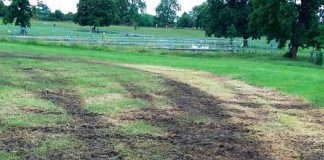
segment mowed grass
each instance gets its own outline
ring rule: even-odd
[[[117,26],[113,25],[108,27],[99,27],[100,32],[104,32],[107,34],[119,35],[134,34],[153,36],[164,37],[181,37],[198,38],[202,38],[206,36],[203,30],[189,29],[164,28],[146,27],[141,27],[136,30],[131,26]],[[31,28],[28,29],[28,35],[35,36],[68,36],[70,35],[75,36],[77,35],[81,37],[88,37],[92,35],[90,32],[92,27],[88,26],[83,27],[73,23],[74,22],[51,22],[37,21],[33,20],[31,23]],[[11,25],[4,25],[0,19],[0,35],[9,35],[15,32],[19,33],[19,27]],[[55,28],[54,26],[55,23]]]
[[[85,112],[100,114],[104,116],[115,117],[124,112],[128,112],[143,109],[148,107],[147,102],[131,96],[126,85],[131,84],[136,87],[140,91],[147,92],[163,90],[163,86],[156,76],[107,64],[97,64],[82,62],[52,61],[56,59],[28,59],[21,57],[10,57],[10,53],[8,58],[2,57],[0,60],[0,159],[22,159],[27,157],[20,157],[24,152],[24,150],[28,150],[28,156],[41,159],[46,159],[50,156],[58,157],[62,155],[68,156],[72,153],[80,153],[82,149],[86,148],[86,143],[72,132],[62,132],[70,126],[76,127],[80,125],[77,118],[63,105],[42,97],[43,93],[54,93],[60,91],[69,92],[78,96]],[[160,134],[161,129],[146,123],[136,122],[125,122],[122,126],[117,126],[111,130],[127,135],[134,136],[143,134],[155,136]],[[8,140],[13,146],[5,146],[9,143],[3,144],[1,143]],[[20,138],[24,145],[15,145]],[[49,131],[57,129],[59,130],[53,133]],[[64,157],[68,159],[76,157]],[[130,153],[123,152],[129,156]],[[9,151],[4,148],[10,148]]]
[[[277,90],[293,96],[297,96],[317,106],[324,107],[324,76],[324,67],[316,66],[308,62],[308,51],[303,51],[298,60],[293,61],[282,57],[282,54],[240,53],[211,53],[201,54],[193,52],[185,53],[177,53],[165,51],[148,51],[129,50],[120,48],[116,49],[105,49],[101,50],[76,48],[46,46],[9,43],[3,42],[0,47],[2,52],[32,54],[48,56],[71,57],[121,63],[142,64],[168,66],[172,67],[206,71],[221,76],[227,76],[236,79],[242,80],[250,84]]]

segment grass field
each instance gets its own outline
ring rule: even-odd
[[[168,28],[170,29],[162,28],[157,28],[143,27],[137,30],[134,29],[134,27],[126,26],[112,26],[108,27],[101,27],[99,31],[104,32],[107,34],[118,35],[120,34],[125,36],[127,34],[133,34],[148,35],[162,37],[181,37],[198,38],[202,38],[205,36],[204,31],[200,30],[190,29],[180,29]],[[92,29],[89,26],[83,27],[80,26],[71,22],[50,22],[36,21],[32,21],[32,27],[28,31],[28,35],[39,36],[69,36],[71,33],[74,37],[75,35],[82,36],[87,36],[91,35],[90,30]],[[19,32],[19,28],[11,25],[6,25],[0,24],[0,35],[6,35],[10,34],[16,30],[16,32]],[[11,33],[7,32],[10,31]],[[55,28],[54,26],[55,23]]]
[[[172,53],[165,52],[167,55],[159,51],[139,51],[145,53],[136,53],[138,50],[126,50],[127,54],[118,52],[119,48],[108,50],[96,51],[84,49],[62,47],[58,48],[53,48],[49,46],[43,46],[19,44],[7,43],[3,43],[0,47],[2,51],[17,53],[25,52],[44,55],[58,55],[75,57],[92,58],[98,60],[103,60],[112,62],[129,63],[146,64],[166,66],[189,69],[206,71],[217,75],[230,77],[236,79],[242,80],[250,84],[262,87],[265,87],[281,91],[287,94],[300,97],[309,102],[322,107],[324,106],[324,77],[322,76],[324,73],[323,67],[314,66],[314,65],[308,62],[308,52],[302,53],[297,61],[292,61],[284,58],[279,54],[249,54],[245,53],[239,54],[220,54],[222,53],[202,55],[191,52],[184,54]]]
[[[285,59],[280,55],[261,54],[205,53],[207,54],[141,50],[125,48],[95,49],[76,47],[63,47],[37,44],[1,42],[0,50],[0,159],[169,159],[208,159],[212,157],[219,159],[316,159],[323,157],[324,131],[323,120],[324,110],[319,108],[324,106],[324,68],[314,66],[307,62],[307,58],[302,55],[296,62]],[[259,87],[274,89],[284,93],[280,93]],[[317,106],[303,102],[305,100]]]
[[[17,43],[0,42],[0,159],[173,159],[245,159],[319,159],[323,157],[324,131],[323,120],[324,110],[317,107],[323,106],[323,68],[310,65],[304,57],[296,61],[289,61],[279,55],[259,54],[210,54],[204,55],[158,51],[144,51],[121,48],[100,50]],[[297,97],[293,97],[259,87],[272,88]],[[298,98],[304,99],[318,106],[309,105]],[[259,86],[255,87],[248,84]]]

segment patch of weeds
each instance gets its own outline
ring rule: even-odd
[[[49,137],[45,140],[41,142],[39,146],[33,150],[33,152],[37,157],[42,158],[46,158],[46,157],[51,155],[66,154],[73,153],[73,151],[81,150],[84,146],[83,146],[82,142],[81,142],[75,138],[71,137],[67,135],[63,135],[65,136],[59,136]]]
[[[71,122],[74,120],[69,115],[63,114],[54,115],[52,114],[47,115],[29,114],[17,114],[15,115],[9,116],[5,118],[4,119],[4,124],[5,122],[8,126],[15,127],[47,127],[52,126],[63,125]]]
[[[130,122],[121,126],[121,130],[124,134],[129,135],[135,136],[139,135],[143,135],[160,136],[164,136],[168,133],[165,133],[162,129],[151,125],[145,122],[141,121],[136,121],[134,122]]]
[[[282,113],[278,113],[274,115],[275,117],[274,121],[263,123],[261,123],[251,128],[258,130],[264,131],[270,133],[274,133],[281,132],[286,133],[284,132],[289,132],[289,134],[295,134],[293,133],[299,134],[314,135],[318,135],[322,134],[321,130],[319,130],[320,126],[317,125],[319,124],[307,123],[309,122],[304,122],[297,117]]]
[[[3,160],[19,160],[20,158],[16,155],[8,153],[7,153],[0,151],[0,159]]]
[[[118,152],[125,157],[126,160],[133,160],[152,159],[159,160],[168,159],[170,156],[169,152],[172,147],[171,144],[167,144],[154,141],[150,140],[145,140],[147,141],[137,142],[134,147],[129,147],[124,144],[119,144],[115,147],[117,151]]]
[[[107,101],[103,101],[87,105],[85,108],[87,111],[95,113],[104,114],[108,115],[113,116],[117,114],[125,111],[142,109],[147,107],[147,105],[143,101],[135,99],[130,99],[124,98],[126,99],[119,100]]]

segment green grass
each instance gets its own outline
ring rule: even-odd
[[[79,58],[74,62],[54,61],[51,59],[42,59],[44,60],[19,58],[0,57],[0,138],[12,138],[14,144],[18,138],[32,147],[23,149],[28,150],[28,155],[42,159],[49,158],[46,156],[63,154],[70,155],[70,152],[77,153],[87,144],[75,135],[70,133],[70,127],[74,128],[82,124],[78,121],[81,119],[70,113],[64,104],[56,103],[50,99],[42,98],[41,94],[45,91],[52,93],[62,90],[79,98],[82,105],[82,110],[92,113],[98,113],[102,117],[111,118],[116,117],[120,114],[143,109],[148,107],[147,102],[130,94],[129,87],[135,87],[134,91],[139,93],[143,92],[158,91],[162,88],[158,76],[116,66],[107,64],[106,65],[82,62],[78,62]],[[128,126],[124,127],[110,125],[112,129],[111,130],[130,136],[134,134],[154,134],[161,129],[158,127],[142,123],[132,123]],[[1,149],[0,150],[0,159],[21,159],[20,154],[15,152],[8,152]],[[58,130],[56,134],[56,129],[66,129],[66,132]],[[18,151],[20,146],[13,146]],[[3,146],[2,141],[0,141],[0,146]],[[68,96],[63,98],[71,99]],[[54,130],[53,134],[50,130]]]
[[[141,119],[142,114],[151,114],[154,119],[154,111],[146,110],[151,108],[166,111],[174,105],[171,98],[159,95],[169,89],[164,80],[158,75],[119,66],[113,63],[145,64],[166,66],[210,72],[216,75],[226,76],[242,80],[254,85],[276,89],[291,95],[295,95],[324,108],[324,86],[323,67],[315,66],[307,62],[307,51],[303,51],[300,58],[295,61],[288,60],[277,54],[209,53],[202,54],[190,52],[179,52],[142,50],[126,48],[89,48],[77,46],[73,47],[26,43],[10,43],[1,41],[0,49],[0,138],[11,138],[14,144],[16,139],[21,140],[21,146],[32,146],[25,149],[27,155],[41,159],[45,159],[53,155],[60,155],[71,156],[89,150],[88,140],[81,137],[93,135],[81,135],[83,130],[79,126],[85,127],[90,124],[96,123],[101,131],[111,135],[111,147],[126,159],[168,159],[171,150],[178,150],[177,146],[168,142],[160,141],[159,137],[166,137],[172,134],[168,127],[152,120]],[[66,100],[72,99],[80,103],[76,103],[81,110],[87,113],[97,113],[95,118],[81,116],[72,114],[68,109],[69,105],[59,103],[41,96],[47,90],[51,93],[63,90],[76,97],[65,96]],[[183,126],[191,124],[207,126],[215,121],[206,115],[196,116],[179,112],[173,118]],[[274,127],[289,128],[307,128],[295,117],[279,113],[274,123],[261,130],[270,130]],[[0,159],[22,159],[20,152],[0,150]],[[36,59],[21,57],[24,56],[36,56]],[[16,149],[23,149],[18,146],[12,146]],[[100,125],[109,126],[101,129]],[[9,144],[0,143],[1,147]],[[106,63],[96,63],[91,61],[98,61]],[[89,118],[94,122],[88,124]],[[74,127],[78,132],[73,132]],[[314,127],[314,133],[318,129]],[[156,137],[146,139],[145,137]]]
[[[100,31],[109,34],[116,35],[120,34],[124,35],[129,34],[133,34],[148,35],[162,37],[181,37],[202,38],[205,36],[204,31],[200,30],[192,29],[158,28],[150,27],[142,27],[136,31],[133,26],[113,26],[115,25],[107,27],[100,27]],[[78,25],[71,22],[49,22],[37,21],[33,20],[31,23],[31,27],[28,31],[28,35],[41,36],[68,36],[71,34],[74,36],[78,35],[79,36],[91,36],[90,29],[92,28],[88,26],[82,27]],[[3,25],[1,20],[0,25],[0,35],[7,35],[13,33],[14,31],[19,32],[19,28],[11,25]],[[55,28],[54,26],[55,23]]]
[[[114,100],[110,100],[108,99],[103,101],[95,102],[86,106],[85,105],[86,110],[90,112],[104,114],[112,116],[116,116],[116,114],[121,113],[125,111],[137,110],[145,108],[145,103],[140,100],[138,100],[123,98],[124,99]]]
[[[9,43],[2,43],[0,48],[2,52],[22,53],[27,54],[47,55],[65,57],[73,57],[122,63],[145,64],[166,66],[189,69],[200,70],[210,72],[216,75],[227,76],[236,79],[242,80],[253,85],[275,89],[290,95],[301,97],[310,102],[316,105],[324,107],[324,76],[323,78],[324,71],[323,67],[315,66],[307,61],[308,51],[302,51],[298,60],[294,61],[284,58],[279,54],[261,54],[257,53],[253,54],[243,53],[234,54],[224,53],[208,54],[206,55],[193,53],[189,54],[161,52],[153,51],[147,51],[139,53],[134,50],[127,51],[105,50],[95,50],[78,48],[58,47],[54,47],[43,45],[32,45]]]
[[[0,151],[0,159],[3,160],[19,160],[19,157],[13,154],[5,153],[4,153]]]
[[[67,153],[72,151],[73,150],[80,150],[83,146],[83,144],[78,140],[70,136],[65,136],[59,136],[49,137],[47,138],[39,144],[39,146],[33,150],[33,153],[38,157],[43,158],[41,159],[46,159],[46,156],[50,154],[57,154],[61,152],[63,152]]]
[[[139,121],[134,121],[136,122],[131,122],[127,124],[122,125],[121,130],[123,132],[128,135],[134,135],[132,136],[140,135],[144,135],[161,136],[166,135],[166,133],[164,131],[157,127],[151,125],[145,122]]]

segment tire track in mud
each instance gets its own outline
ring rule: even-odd
[[[192,122],[180,123],[178,117],[165,111],[157,109],[144,109],[137,112],[133,112],[131,117],[125,120],[143,120],[155,126],[161,127],[172,134],[168,137],[156,137],[147,135],[143,136],[131,137],[113,133],[107,133],[111,125],[104,126],[97,123],[100,119],[100,115],[86,113],[82,108],[83,102],[79,95],[72,90],[42,91],[38,94],[44,98],[65,108],[78,122],[77,126],[64,129],[60,128],[35,128],[29,130],[40,130],[44,132],[59,133],[66,132],[76,134],[78,138],[87,142],[88,147],[95,146],[94,148],[111,145],[110,140],[102,142],[106,144],[99,144],[100,140],[109,137],[120,142],[124,142],[130,147],[134,147],[137,141],[153,140],[159,142],[172,144],[173,148],[170,151],[169,155],[171,159],[275,159],[269,155],[270,153],[262,153],[271,150],[262,148],[262,142],[249,138],[250,135],[259,134],[245,128],[246,124],[234,123],[230,122],[229,118],[231,118],[224,107],[220,106],[221,101],[196,88],[186,84],[166,78],[161,77],[164,81],[167,90],[162,93],[154,93],[157,95],[164,96],[171,100],[174,112],[181,111],[193,117],[198,116],[204,116],[213,119],[213,123],[209,124],[199,124]],[[135,84],[128,84],[122,81],[123,86],[132,96],[132,98],[137,98],[150,103],[154,98],[150,93],[145,93]],[[17,144],[10,147],[21,146],[22,153],[28,155],[28,149],[34,147],[23,140],[18,138],[16,142],[12,141],[8,142]],[[30,57],[37,60],[59,61],[63,60],[80,63],[110,65],[103,62],[102,63],[82,61],[71,61],[67,59],[44,58]],[[102,155],[102,152],[97,153],[89,149],[78,156],[91,157],[92,154],[101,155],[92,159],[103,159],[108,158]],[[242,106],[254,108],[260,108],[259,104],[241,103]],[[238,90],[234,93],[240,98],[247,99],[248,97]],[[122,158],[110,148],[106,152],[118,158]],[[58,158],[57,155],[53,155],[53,159]],[[24,132],[20,130],[16,133]],[[84,133],[89,133],[89,135],[84,135]],[[305,144],[309,147],[308,145],[312,146],[312,144]],[[17,55],[16,58],[22,58]],[[232,104],[238,104],[236,101]]]
[[[38,146],[38,144],[31,143],[25,136],[27,134],[40,133],[45,135],[52,134],[70,134],[74,136],[85,144],[87,148],[82,148],[81,150],[74,153],[51,153],[45,157],[48,159],[123,159],[115,150],[113,142],[110,138],[114,132],[110,130],[114,125],[100,123],[100,115],[85,111],[83,107],[84,103],[78,92],[70,89],[65,89],[50,90],[36,91],[39,98],[49,101],[65,109],[69,115],[71,115],[75,121],[59,128],[57,127],[45,127],[15,128],[7,130],[1,138],[0,149],[10,153],[16,153],[23,159],[40,159],[30,152]],[[17,67],[19,70],[27,74],[30,78],[33,81],[41,83],[54,83],[61,84],[61,88],[67,88],[69,82],[63,77],[55,76],[54,78],[44,77],[31,68],[26,69]],[[28,87],[23,87],[23,89],[28,89]]]
[[[72,115],[77,122],[73,134],[79,139],[86,143],[88,149],[83,151],[79,157],[82,157],[82,159],[121,159],[120,155],[115,151],[113,143],[110,139],[111,135],[110,128],[113,126],[109,124],[100,124],[99,119],[100,121],[100,117],[98,114],[90,113],[86,112],[83,108],[83,102],[80,96],[75,94],[75,91],[63,90],[57,91],[44,91],[40,93],[40,97],[47,100],[59,105],[63,107],[67,110],[70,115]]]
[[[180,117],[175,117],[162,110],[156,109],[152,109],[153,107],[132,113],[134,115],[127,119],[121,119],[129,121],[136,120],[143,120],[154,126],[158,126],[171,133],[171,136],[165,138],[161,137],[140,136],[136,139],[148,139],[163,143],[169,143],[173,146],[169,154],[171,159],[240,159],[244,160],[259,159],[272,159],[270,155],[262,152],[261,142],[248,138],[252,131],[245,129],[243,124],[235,124],[228,121],[230,117],[222,108],[217,99],[198,89],[183,83],[172,80],[166,78],[160,77],[164,82],[164,84],[167,89],[164,93],[156,93],[162,96],[164,96],[171,100],[174,108],[172,112],[182,112],[192,117],[197,117],[201,116],[213,119],[212,124],[199,124],[192,122],[182,123]],[[122,83],[124,88],[135,98],[141,99],[147,102],[151,102],[153,98],[151,94],[143,93],[139,86],[129,83]],[[137,143],[134,139],[132,143]]]

